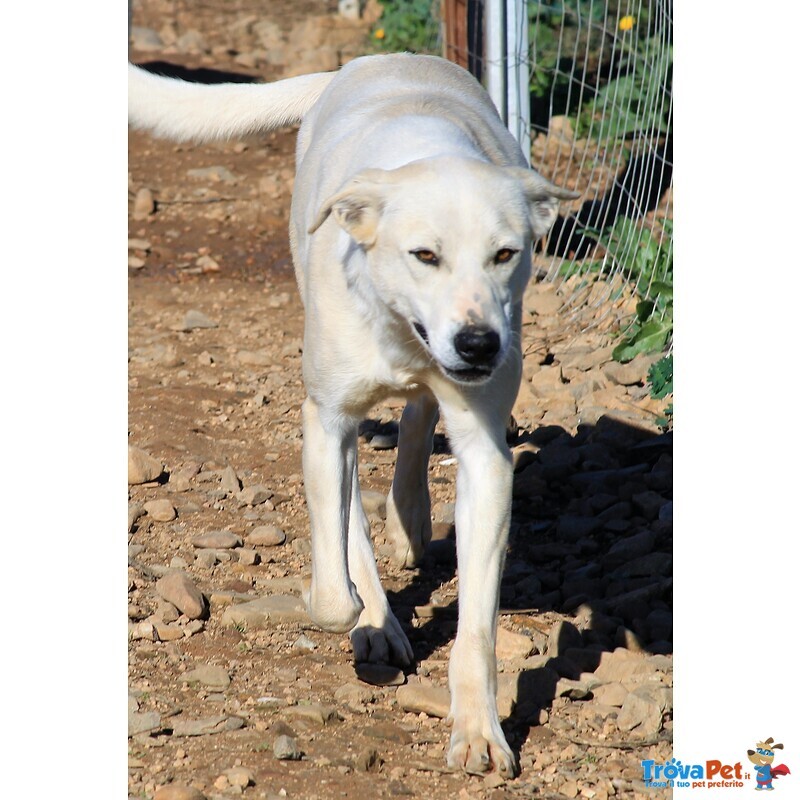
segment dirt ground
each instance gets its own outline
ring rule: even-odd
[[[624,296],[587,332],[559,310],[560,296],[551,285],[532,286],[526,296],[525,379],[515,413],[518,429],[511,438],[516,467],[512,536],[501,600],[500,694],[506,732],[523,770],[514,781],[452,773],[445,765],[448,730],[439,706],[455,624],[456,578],[452,521],[456,467],[440,428],[430,470],[435,537],[421,570],[396,569],[383,536],[383,500],[390,486],[401,404],[385,402],[363,423],[358,452],[379,565],[391,602],[415,649],[415,668],[391,677],[417,689],[422,700],[411,701],[383,676],[356,674],[348,638],[314,629],[299,606],[300,579],[310,574],[308,525],[301,470],[301,369],[303,313],[293,280],[287,235],[295,130],[285,130],[243,142],[199,146],[164,142],[133,131],[129,141],[129,444],[148,453],[158,466],[129,485],[129,796],[133,798],[366,798],[403,796],[442,800],[461,798],[664,797],[670,791],[642,785],[641,760],[666,761],[671,755],[671,436],[657,422],[670,398],[654,402],[643,384],[647,360],[619,366],[610,360],[615,314],[632,301]],[[146,0],[134,5],[132,62],[159,61],[273,80],[297,67],[263,42],[294,43],[322,28],[338,43],[320,58],[345,60],[363,49],[364,26],[334,22],[336,3]],[[181,573],[203,596],[196,614],[165,595],[163,579]],[[270,612],[243,616],[237,611],[264,597],[276,601]],[[292,740],[299,758],[277,758],[276,746],[283,735]]]

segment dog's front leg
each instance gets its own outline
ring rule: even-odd
[[[334,409],[322,406],[309,397],[303,403],[303,470],[311,526],[312,572],[311,586],[305,598],[310,618],[325,631],[348,632],[354,627],[364,606],[350,577],[348,561],[348,528],[353,479],[356,469],[357,420]]]
[[[449,410],[443,406],[452,448],[459,461],[457,481],[456,524],[458,567],[458,629],[449,664],[452,730],[447,764],[473,774],[483,773],[493,768],[506,777],[516,775],[517,765],[500,725],[496,701],[497,682],[495,649],[497,616],[501,575],[504,563],[511,509],[512,464],[500,415],[485,407],[478,415],[462,407]]]
[[[391,609],[381,583],[372,547],[369,522],[363,509],[357,472],[354,467],[348,538],[349,558],[351,573],[364,607],[357,624],[350,634],[356,662],[398,663],[409,664],[413,659],[413,650],[400,624]]]

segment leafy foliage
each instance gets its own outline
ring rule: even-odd
[[[668,395],[673,393],[673,355],[669,354],[653,364],[648,373],[648,382],[651,387],[650,393],[653,398],[658,399],[662,399]]]
[[[372,41],[377,50],[388,52],[441,53],[438,40],[439,10],[439,3],[432,0],[382,0],[383,13],[372,30]]]

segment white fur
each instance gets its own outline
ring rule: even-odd
[[[391,393],[409,398],[401,420],[396,471],[387,505],[386,530],[401,565],[415,566],[432,534],[427,469],[435,424],[441,411],[458,462],[456,519],[459,578],[459,623],[450,663],[452,736],[447,762],[475,774],[494,767],[506,776],[516,773],[516,761],[504,738],[496,710],[496,613],[511,510],[512,461],[505,440],[505,426],[518,390],[522,359],[520,349],[521,298],[530,273],[531,241],[547,232],[555,217],[558,198],[574,198],[528,169],[517,143],[503,126],[488,96],[467,72],[439,58],[395,54],[356,59],[335,75],[314,75],[263,86],[187,86],[132,71],[132,118],[136,124],[174,137],[217,138],[263,130],[305,115],[299,133],[290,236],[297,278],[306,312],[303,366],[307,398],[304,404],[304,470],[312,534],[312,579],[306,600],[311,619],[329,631],[350,631],[357,660],[411,662],[413,651],[385,598],[374,559],[357,479],[357,425],[373,404]],[[472,325],[496,333],[497,355],[474,367],[474,354],[455,339]],[[430,250],[439,261],[433,266],[413,253]]]
[[[299,123],[336,73],[318,73],[296,77],[270,84],[228,84],[202,85],[156,75],[129,63],[128,70],[128,92],[129,122],[135,127],[149,130],[157,135],[176,140],[210,140],[230,138]]]

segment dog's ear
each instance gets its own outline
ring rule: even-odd
[[[571,191],[554,185],[534,170],[529,170],[521,168],[507,168],[522,184],[529,205],[531,229],[535,240],[547,234],[555,221],[557,214],[559,200],[572,200],[580,197],[580,193]]]
[[[367,169],[357,174],[337,193],[326,200],[308,231],[312,235],[330,215],[360,245],[368,249],[374,244],[378,224],[383,207],[383,188],[388,178],[388,172],[378,169]]]

